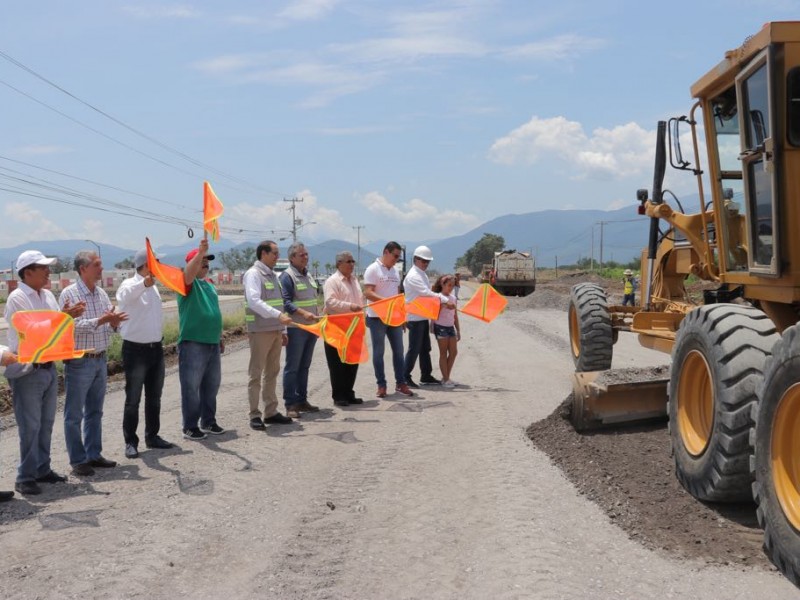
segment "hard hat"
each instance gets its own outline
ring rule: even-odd
[[[414,250],[413,257],[424,259],[422,260],[432,261],[433,259],[432,253],[429,247],[423,245],[418,247]]]
[[[632,270],[630,269],[625,269],[623,273],[624,276],[632,276],[633,274]]]

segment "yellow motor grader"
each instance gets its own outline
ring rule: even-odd
[[[658,123],[654,181],[651,193],[639,189],[640,213],[649,217],[650,241],[642,256],[642,291],[639,307],[609,305],[604,289],[590,282],[573,287],[568,315],[572,355],[577,371],[572,417],[577,429],[667,414],[677,476],[686,490],[699,500],[727,502],[754,498],[764,535],[764,547],[773,562],[797,586],[800,581],[800,302],[800,22],[772,22],[763,27],[695,83],[690,90],[696,101],[689,114]],[[636,333],[642,346],[672,354],[669,381],[602,386],[597,373],[610,369],[614,344],[620,331]],[[667,162],[674,168],[690,172],[696,179],[699,195],[699,212],[687,214],[674,194],[662,188]],[[691,302],[684,286],[689,275],[709,283],[701,302]],[[692,151],[685,160],[680,136],[691,140]]]

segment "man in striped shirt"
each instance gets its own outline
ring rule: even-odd
[[[107,352],[110,336],[127,317],[126,313],[115,311],[106,292],[96,283],[102,279],[102,262],[100,257],[92,251],[79,251],[75,257],[75,268],[80,280],[64,289],[59,299],[60,307],[85,303],[85,312],[75,320],[75,349],[87,350],[82,358],[64,361],[66,393],[64,411],[65,439],[73,474],[80,476],[94,475],[94,468],[113,468],[117,463],[102,456],[102,425],[103,407],[107,381]]]

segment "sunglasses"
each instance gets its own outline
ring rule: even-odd
[[[418,260],[426,264],[430,263],[431,261],[429,260],[417,257],[417,261]]]
[[[356,261],[352,259],[344,261],[343,262],[350,264],[355,264]]]

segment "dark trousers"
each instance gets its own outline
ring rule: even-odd
[[[165,369],[163,348],[160,342],[152,344],[140,344],[123,340],[122,349],[123,366],[126,378],[125,389],[126,396],[123,419],[123,433],[126,444],[138,446],[139,440],[136,432],[139,420],[139,407],[143,388],[145,395],[145,441],[149,442],[158,435],[160,428],[160,417],[161,397],[165,374]]]
[[[625,306],[629,304],[631,306],[635,306],[635,294],[631,293],[633,294],[624,294],[623,298],[623,302],[622,305]]]
[[[358,369],[358,364],[347,364],[342,362],[339,357],[338,351],[331,345],[324,343],[326,358],[329,370],[332,392],[332,397],[335,402],[341,402],[348,401],[355,398],[354,386]]]
[[[412,372],[416,364],[417,358],[419,358],[421,378],[423,380],[432,378],[431,347],[429,331],[430,325],[428,320],[422,320],[420,321],[408,321],[407,326],[409,334],[408,345],[408,350],[405,356],[404,366],[406,383],[412,380]]]

